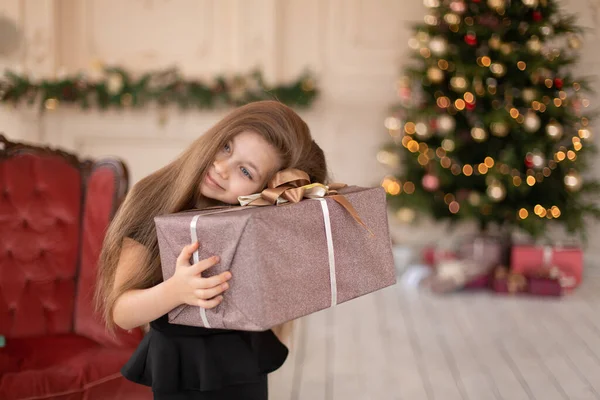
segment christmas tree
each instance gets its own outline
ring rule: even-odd
[[[511,229],[520,228],[534,236],[542,234],[550,222],[561,223],[568,231],[584,235],[584,217],[600,217],[596,194],[600,191],[598,182],[585,179],[586,161],[593,152],[590,103],[587,97],[591,91],[588,80],[575,78],[570,71],[577,62],[583,30],[576,26],[576,17],[563,13],[555,0],[423,0],[428,12],[423,22],[414,26],[414,35],[409,42],[414,56],[397,85],[400,102],[384,122],[393,140],[377,155],[380,161],[391,166],[398,173],[386,177],[382,183],[388,194],[389,203],[401,219],[408,220],[419,210],[427,212],[436,219],[476,220],[483,230],[493,225]]]

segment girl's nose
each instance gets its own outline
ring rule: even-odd
[[[215,172],[224,179],[228,179],[228,168],[226,160],[215,160],[214,162]]]

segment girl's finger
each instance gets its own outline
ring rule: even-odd
[[[196,242],[185,246],[177,258],[177,264],[175,265],[189,265],[193,254],[198,248],[200,243]]]
[[[195,287],[202,289],[206,289],[214,287],[224,283],[228,281],[232,277],[231,272],[227,271],[217,275],[206,278],[200,278],[193,284],[198,285]]]
[[[203,260],[197,263],[192,265],[189,270],[190,274],[195,275],[197,275],[211,267],[217,264],[220,260],[221,259],[217,256],[213,256]]]
[[[199,299],[198,302],[198,306],[206,309],[210,309],[215,307],[221,303],[223,299],[223,296],[219,296],[209,300],[203,300]]]

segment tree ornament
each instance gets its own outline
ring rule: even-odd
[[[426,8],[437,8],[441,5],[440,4],[439,0],[424,0],[423,2]]]
[[[552,139],[557,141],[558,140],[563,136],[563,129],[562,125],[557,122],[553,120],[546,125],[546,134]]]
[[[497,77],[503,77],[506,73],[506,68],[503,64],[499,63],[493,63],[490,65],[490,69],[493,74]]]
[[[542,46],[541,42],[537,36],[533,36],[527,43],[527,46],[529,50],[533,53],[538,53],[542,50]]]
[[[526,154],[524,161],[524,164],[527,169],[530,169],[534,167],[533,159],[533,155],[531,152]]]
[[[424,140],[425,140],[431,137],[432,133],[426,123],[422,122],[418,122],[415,126],[415,134],[419,139]]]
[[[538,0],[522,0],[524,5],[531,8],[536,8],[538,5]]]
[[[505,5],[505,0],[488,0],[487,2],[489,7],[493,9],[498,10],[504,9]]]
[[[533,133],[538,131],[541,125],[541,122],[539,117],[535,112],[529,111],[525,117],[524,122],[524,127],[527,132]]]
[[[468,45],[473,46],[477,45],[477,38],[475,33],[471,32],[470,32],[466,34],[464,38],[465,41]]]
[[[444,19],[447,24],[450,25],[457,25],[460,23],[461,19],[462,18],[458,15],[454,13],[448,13],[444,15]]]
[[[500,47],[502,43],[500,37],[497,35],[495,34],[489,39],[488,44],[490,48],[496,50],[500,49]]]
[[[437,67],[430,67],[427,71],[427,76],[430,81],[437,84],[443,81],[444,77],[444,74],[442,70],[441,70]]]
[[[552,26],[548,25],[545,25],[540,28],[540,32],[545,36],[549,36],[553,34],[554,32],[554,30]]]
[[[475,207],[479,206],[481,202],[481,197],[479,193],[474,191],[471,191],[468,196],[468,199],[467,199],[469,203],[470,204]]]
[[[541,12],[537,10],[535,10],[532,15],[533,19],[535,22],[539,22],[542,21],[543,17]]]
[[[561,90],[563,87],[563,80],[559,78],[555,78],[554,81],[554,86],[559,90]]]
[[[466,10],[466,6],[464,2],[459,0],[455,0],[450,3],[450,9],[454,12],[458,14],[463,14]]]
[[[411,223],[415,220],[416,214],[415,210],[411,208],[407,207],[402,207],[397,210],[396,214],[395,214],[398,220],[403,223]]]
[[[523,99],[526,103],[530,103],[537,99],[537,92],[535,89],[531,88],[526,88],[522,90],[521,95]]]
[[[443,114],[437,118],[437,132],[443,135],[446,135],[454,131],[456,125],[456,121],[455,120],[452,116],[445,114]]]
[[[447,51],[448,46],[447,42],[445,38],[438,36],[434,36],[429,43],[429,47],[432,53],[433,54],[437,56],[443,56]]]
[[[528,168],[542,169],[546,164],[546,160],[543,154],[538,150],[533,150],[535,151],[527,153],[525,159],[525,166]]]
[[[491,200],[495,202],[499,202],[503,200],[506,196],[506,189],[502,183],[497,180],[493,180],[493,181],[487,188],[486,193]]]
[[[438,190],[440,185],[440,182],[438,177],[430,173],[427,173],[422,179],[422,185],[425,190],[431,192]]]
[[[529,24],[527,22],[523,21],[519,24],[519,32],[521,35],[525,35],[527,32],[529,28]]]
[[[502,121],[498,121],[496,122],[492,122],[490,126],[490,130],[493,135],[497,137],[504,137],[508,135],[509,131],[509,126],[506,122]]]
[[[565,188],[571,192],[576,192],[580,190],[583,185],[583,180],[581,176],[576,170],[572,169],[565,175],[564,180]]]
[[[581,48],[582,44],[582,42],[580,38],[576,35],[570,35],[568,39],[568,44],[571,49],[573,49],[577,50]]]
[[[482,142],[486,140],[488,136],[486,130],[481,127],[473,127],[471,130],[471,135],[473,139],[477,142]]]
[[[579,137],[584,140],[589,140],[592,136],[592,134],[590,130],[586,127],[579,130],[578,133]]]
[[[450,81],[450,84],[453,90],[457,92],[462,92],[466,91],[467,87],[467,80],[462,76],[458,75],[453,77],[452,77]]]

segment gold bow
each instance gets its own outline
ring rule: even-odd
[[[312,199],[330,197],[347,210],[353,218],[373,236],[373,232],[367,227],[360,217],[358,213],[348,200],[343,195],[338,194],[338,190],[348,185],[341,183],[334,183],[329,185],[325,185],[321,183],[311,183],[307,173],[297,169],[290,168],[277,172],[269,181],[266,189],[259,193],[245,196],[239,196],[238,200],[242,206],[262,206],[277,205],[288,202],[293,203],[297,203],[306,198]]]

